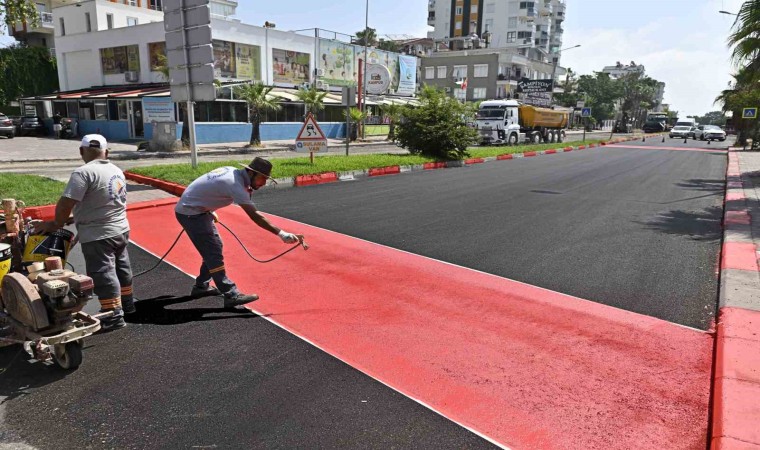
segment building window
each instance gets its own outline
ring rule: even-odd
[[[456,88],[454,90],[454,94],[455,98],[461,101],[466,101],[466,89]]]
[[[108,110],[106,101],[95,101],[94,104],[95,120],[108,120]]]
[[[524,31],[520,31],[519,33],[518,31],[517,38],[520,39],[532,39],[532,32]]]
[[[473,91],[473,98],[474,100],[478,100],[485,99],[487,94],[487,89],[485,88],[474,88]]]
[[[113,14],[109,14],[111,13],[107,14],[106,13],[107,25],[107,29],[113,29]]]
[[[65,36],[66,35],[65,28],[64,18],[59,18],[59,22],[61,31],[61,36]]]
[[[478,12],[478,5],[472,5],[471,8],[471,14],[477,14]]]
[[[125,0],[125,4],[127,4],[131,6],[138,6],[138,1],[136,0]]]
[[[465,78],[467,77],[468,67],[465,65],[456,65],[455,67],[454,65],[452,76],[456,78]]]
[[[516,32],[508,32],[507,35],[507,43],[514,43],[516,40]]]
[[[447,68],[447,66],[438,66],[437,69],[437,78],[440,79],[446,78]]]
[[[462,6],[457,6],[455,10],[455,15],[461,15],[463,14],[463,10]]]
[[[488,77],[488,64],[478,64],[474,65],[474,72],[473,77],[477,78],[481,78]]]
[[[138,25],[138,19],[133,17],[127,17],[127,26],[134,26]]]
[[[495,3],[489,3],[485,5],[485,13],[486,13],[490,14],[495,13]]]
[[[516,28],[517,26],[517,22],[518,18],[516,17],[509,17],[508,22],[508,28]]]
[[[486,19],[485,22],[485,30],[488,31],[492,31],[493,29],[494,20],[492,19]]]
[[[457,21],[455,24],[455,29],[457,30],[461,30],[462,28],[462,23],[461,21]]]
[[[531,2],[525,1],[527,2],[520,2],[520,6],[519,4],[520,9],[530,9],[534,8],[535,4],[535,2]]]
[[[425,79],[434,79],[435,77],[435,67],[426,67],[425,70]]]
[[[92,32],[91,21],[90,13],[88,12],[86,13],[85,14],[85,18],[86,32]]]
[[[162,0],[149,0],[149,9],[150,9],[158,11],[162,11]]]

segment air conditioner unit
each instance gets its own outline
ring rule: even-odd
[[[325,90],[329,90],[329,84],[321,80],[317,80],[316,83],[316,88],[318,89]]]
[[[139,72],[135,71],[127,71],[123,74],[125,74],[125,81],[128,82],[138,82],[139,80]]]
[[[326,74],[325,73],[324,69],[318,68],[316,70],[316,76],[318,77],[322,77]]]

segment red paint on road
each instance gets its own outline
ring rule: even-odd
[[[270,264],[255,264],[223,229],[228,272],[244,291],[258,293],[263,299],[249,305],[257,312],[354,367],[448,417],[500,443],[514,448],[609,449],[636,448],[705,448],[710,378],[712,339],[705,333],[525,284],[414,255],[270,215],[271,222],[291,232],[304,234],[311,248],[308,252],[297,250]],[[133,241],[156,254],[164,254],[179,230],[171,206],[130,211]],[[266,258],[286,249],[277,238],[251,224],[240,208],[226,208],[219,213],[221,220],[232,228],[255,255]],[[167,261],[194,276],[201,261],[188,240],[183,237]],[[183,295],[193,282],[189,277],[187,286],[176,287]]]

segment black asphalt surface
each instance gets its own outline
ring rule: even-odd
[[[434,170],[278,191],[257,192],[257,207],[267,212],[415,253],[703,330],[708,329],[715,314],[718,289],[717,267],[722,233],[721,225],[727,156],[722,153],[608,148],[604,147],[575,152],[487,163],[455,169]],[[628,145],[715,149],[726,148],[725,143],[674,140],[649,138],[647,142],[635,141]]]
[[[220,297],[193,300],[175,295],[189,290],[193,280],[165,263],[135,283],[135,294],[143,300],[127,328],[86,338],[83,365],[68,374],[53,367],[27,363],[22,355],[14,360],[20,346],[0,348],[0,369],[11,363],[6,373],[0,374],[0,398],[7,397],[0,408],[0,443],[21,442],[44,449],[114,448],[119,449],[217,448],[263,449],[320,448],[492,448],[491,444],[463,428],[359,372],[252,313],[223,311]],[[133,246],[129,249],[135,272],[151,267],[157,258]]]

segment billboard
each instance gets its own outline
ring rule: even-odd
[[[129,46],[123,46],[100,49],[101,67],[104,75],[109,75],[120,74],[129,71],[140,71],[139,58],[139,50],[138,45],[131,45]]]
[[[231,42],[218,40],[213,40],[212,42],[214,61],[214,74],[215,78],[234,78],[236,74],[235,55],[235,44]]]
[[[413,56],[400,55],[398,56],[399,70],[399,82],[397,86],[396,92],[398,95],[413,96],[416,90],[417,76],[417,58]]]
[[[234,45],[235,49],[236,77],[240,79],[253,80],[259,81],[262,79],[261,74],[261,47],[236,43]]]
[[[325,39],[319,39],[319,53],[318,68],[322,70],[323,74],[321,78],[330,85],[339,86],[347,86],[356,85],[358,75],[355,60],[355,47],[349,44]]]
[[[299,85],[310,80],[310,54],[272,48],[273,67],[273,81],[276,83],[287,83],[295,85]]]

